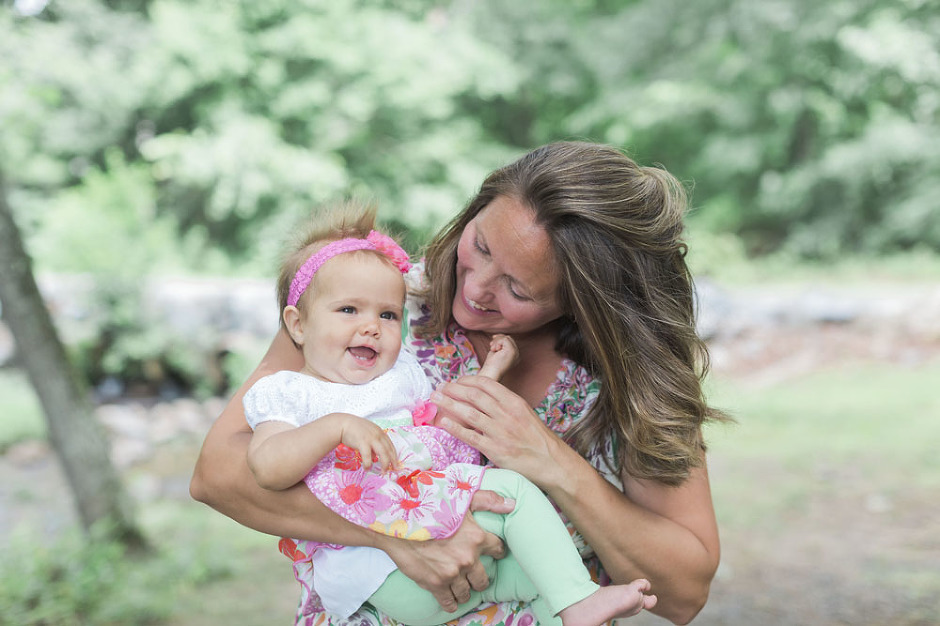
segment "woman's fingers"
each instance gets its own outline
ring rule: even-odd
[[[488,458],[498,465],[521,473],[532,480],[550,459],[550,451],[557,438],[538,418],[535,413],[521,397],[492,380],[477,376],[468,376],[440,386],[433,401],[439,406],[440,426],[456,437],[479,450]]]
[[[483,511],[487,511],[498,514],[507,514],[513,512],[515,505],[514,499],[505,498],[493,490],[479,489],[473,494],[470,504],[470,509],[472,512]],[[491,554],[489,556],[497,556]]]
[[[480,553],[497,559],[505,558],[506,552],[506,547],[504,541],[496,535],[491,533],[486,533],[484,540],[480,548]],[[488,582],[481,587],[483,588],[488,587]],[[473,589],[478,589],[475,585]],[[480,567],[482,571],[482,565]]]
[[[479,449],[488,456],[494,452],[493,445],[507,436],[504,431],[508,420],[512,419],[512,409],[507,413],[506,408],[516,396],[497,383],[484,377],[470,376],[441,386],[432,397],[432,401],[438,406],[439,424],[454,436]]]
[[[466,429],[473,430],[480,432],[484,431],[489,415],[485,412],[486,408],[468,398],[464,388],[455,383],[447,383],[432,395],[432,401],[438,406],[438,414],[440,421],[449,420],[457,423]]]
[[[473,430],[465,427],[458,422],[450,418],[445,417],[441,419],[439,426],[455,437],[480,451],[487,456],[491,453],[487,444],[481,431]]]
[[[461,603],[469,601],[470,597],[471,586],[466,577],[457,580],[452,584],[451,589],[453,595],[457,603]]]
[[[458,605],[452,591],[449,588],[442,591],[432,592],[439,605],[446,611],[451,613],[456,612]]]
[[[440,605],[449,613],[458,609],[458,601],[463,602],[469,599],[470,589],[482,590],[489,586],[489,578],[479,558],[481,552],[497,552],[503,549],[501,545],[493,548],[491,541],[501,542],[499,538],[484,531],[473,519],[472,515],[467,515],[455,533],[450,538],[421,542],[393,539],[383,548],[393,559],[403,573],[432,594]]]
[[[489,578],[481,562],[477,561],[467,574],[466,579],[470,587],[474,590],[479,591],[483,591],[489,586],[490,582]],[[502,546],[502,542],[500,541],[500,545]]]
[[[460,407],[472,407],[486,414],[491,413],[500,407],[501,402],[518,397],[498,382],[485,376],[465,376],[438,387],[437,393],[450,401],[447,406],[456,410],[461,416],[465,415],[472,418],[473,412],[459,411]]]

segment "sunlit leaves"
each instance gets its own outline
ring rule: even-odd
[[[608,0],[442,3],[426,0],[182,1],[106,4],[90,0],[51,4],[33,17],[0,10],[0,121],[4,129],[0,152],[21,212],[35,214],[60,205],[42,200],[111,170],[105,155],[115,149],[149,179],[156,216],[176,222],[180,236],[237,259],[267,258],[292,222],[322,200],[360,194],[378,200],[381,217],[423,234],[437,227],[472,195],[486,172],[538,144],[558,139],[585,138],[619,145],[644,163],[659,162],[695,186],[696,220],[741,236],[752,254],[783,248],[808,256],[890,251],[925,244],[940,249],[940,237],[927,223],[940,222],[932,181],[940,177],[936,140],[940,114],[940,10],[923,1],[707,0]]]

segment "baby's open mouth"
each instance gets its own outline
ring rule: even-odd
[[[361,360],[371,360],[378,354],[374,349],[364,346],[357,346],[355,347],[349,347],[348,350],[354,358]]]

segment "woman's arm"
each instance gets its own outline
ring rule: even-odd
[[[466,377],[441,387],[434,398],[445,429],[479,450],[497,465],[523,474],[548,493],[594,549],[614,582],[623,583],[638,578],[649,578],[659,601],[653,612],[680,624],[688,623],[704,606],[719,559],[719,540],[706,469],[696,469],[683,485],[675,488],[628,478],[622,494],[587,462],[541,422],[524,400],[498,383],[482,377]]]
[[[685,624],[692,620],[706,603],[711,581],[718,566],[720,554],[719,539],[706,468],[697,468],[680,487],[669,487],[658,483],[625,477],[623,494],[564,443],[555,458],[559,469],[555,482],[544,487],[549,494],[593,548],[614,581],[622,583],[638,577],[650,579],[659,602],[654,612],[678,624]]]
[[[302,483],[282,491],[272,491],[260,488],[247,465],[247,452],[252,432],[245,419],[242,398],[249,387],[259,378],[284,369],[300,370],[303,357],[284,330],[280,330],[257,368],[234,395],[208,433],[196,463],[190,487],[192,497],[244,525],[268,534],[348,545],[372,546],[385,551],[405,574],[433,593],[443,607],[456,609],[454,590],[463,595],[463,586],[468,585],[477,590],[485,589],[489,582],[478,557],[485,554],[499,558],[505,553],[502,543],[496,536],[484,532],[467,517],[467,522],[449,539],[420,542],[387,537],[349,522],[319,502]],[[478,492],[471,506],[475,510],[489,510],[500,513],[511,512],[512,507],[490,492]]]

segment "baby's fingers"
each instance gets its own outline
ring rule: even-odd
[[[366,465],[364,460],[364,467],[368,468],[372,463],[376,463],[382,470],[392,469],[396,469],[398,465],[397,451],[388,435],[383,432],[379,438],[372,443],[369,455],[370,461],[370,465]]]
[[[384,439],[383,446],[387,455],[387,463],[383,466],[387,469],[399,469],[399,464],[398,453],[391,439],[386,435]]]
[[[357,451],[360,455],[362,467],[367,470],[370,469],[374,462],[378,460],[371,446],[367,444],[363,444],[362,446],[357,447]]]

